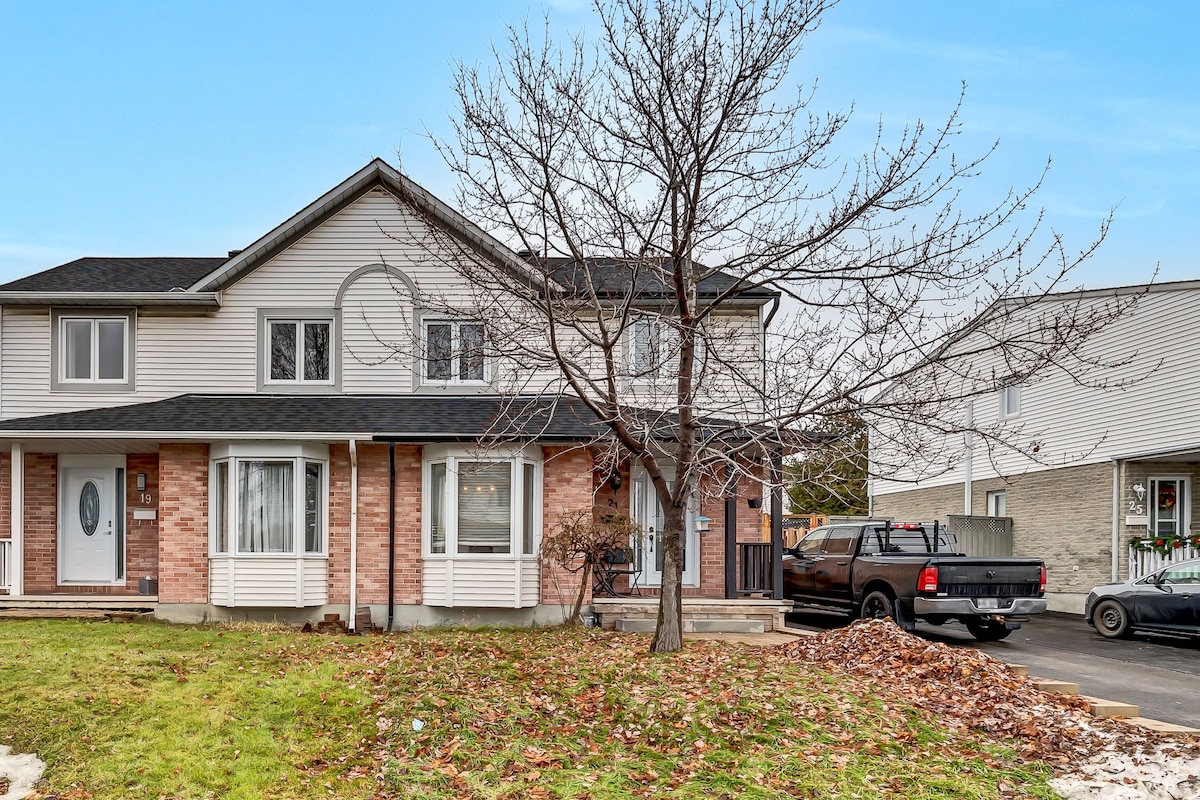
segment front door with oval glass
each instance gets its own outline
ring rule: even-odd
[[[60,473],[61,486],[59,516],[60,584],[109,585],[122,582],[124,577],[123,504],[120,490],[124,471],[121,467],[63,467]]]

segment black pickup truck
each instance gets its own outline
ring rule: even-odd
[[[952,621],[962,622],[977,640],[994,641],[1005,638],[1030,615],[1046,611],[1044,563],[1037,558],[970,557],[957,552],[954,538],[937,524],[876,522],[831,525],[812,530],[783,555],[784,596],[799,605],[836,609],[870,618],[890,617],[910,631],[918,619],[937,625]]]

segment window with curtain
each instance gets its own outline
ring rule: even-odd
[[[212,482],[212,553],[221,555],[271,554],[278,555],[313,555],[325,552],[325,518],[327,503],[326,466],[324,462],[301,458],[264,459],[244,458],[226,458],[213,463],[210,474]]]
[[[495,463],[459,462],[459,495],[457,525],[458,553],[510,553],[512,549],[512,466],[506,462]]]

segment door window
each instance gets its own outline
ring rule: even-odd
[[[814,554],[822,552],[827,538],[830,533],[830,529],[824,528],[818,528],[805,536],[795,547],[795,552],[802,554]]]
[[[1150,529],[1153,536],[1160,537],[1178,536],[1186,529],[1187,519],[1187,480],[1182,478],[1150,478],[1150,504],[1151,520]]]
[[[824,545],[824,551],[829,554],[838,555],[847,555],[852,553],[857,540],[858,528],[851,526],[840,526],[832,529]]]

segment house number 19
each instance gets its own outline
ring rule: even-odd
[[[153,501],[153,497],[151,493],[140,493],[140,502],[144,504],[151,504]]]

